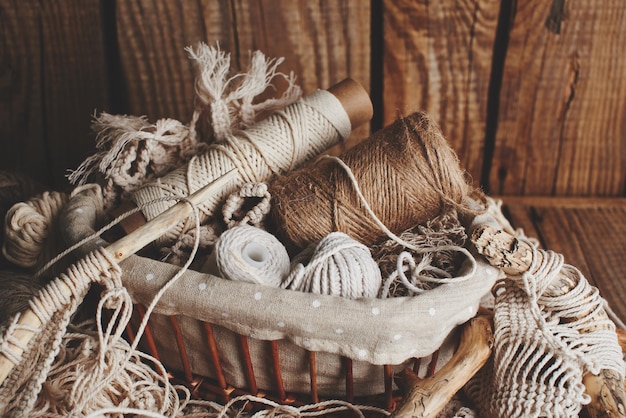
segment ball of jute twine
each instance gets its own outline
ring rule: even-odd
[[[269,219],[278,236],[292,252],[301,250],[334,231],[342,231],[369,246],[385,238],[386,234],[369,213],[362,201],[368,202],[373,212],[390,231],[398,233],[433,218],[447,207],[452,207],[463,213],[470,211],[463,204],[464,198],[472,192],[457,157],[446,141],[436,123],[424,113],[418,112],[398,120],[339,157],[352,172],[362,191],[363,199],[355,192],[354,183],[344,168],[331,159],[321,159],[289,174],[276,179],[270,186],[273,204]]]

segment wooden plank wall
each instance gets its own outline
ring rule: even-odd
[[[286,57],[282,70],[294,72],[305,92],[325,88],[350,75],[365,85],[373,98],[376,114],[371,126],[359,129],[354,137],[363,137],[400,116],[419,109],[428,111],[437,120],[475,183],[494,195],[620,196],[626,195],[626,71],[626,11],[621,0],[578,2],[567,0],[446,0],[430,2],[407,0],[299,0],[197,0],[0,0],[0,169],[22,169],[51,188],[61,189],[68,186],[63,176],[94,150],[94,138],[89,128],[92,114],[103,111],[147,116],[152,120],[169,116],[187,122],[193,109],[194,72],[183,48],[203,40],[232,53],[235,70],[246,67],[250,50],[258,49],[273,57]]]

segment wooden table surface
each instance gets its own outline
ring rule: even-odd
[[[515,228],[523,228],[527,236],[538,238],[543,248],[564,254],[565,262],[578,268],[593,285],[599,288],[601,294],[608,302],[612,309],[622,321],[626,322],[626,305],[624,301],[626,297],[626,198],[568,198],[536,197],[499,197],[503,202],[503,211]]]

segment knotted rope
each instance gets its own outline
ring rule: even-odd
[[[147,408],[175,416],[182,408],[176,390],[170,383],[164,367],[156,360],[137,351],[136,347],[147,324],[147,320],[159,299],[182,275],[191,263],[199,244],[197,239],[190,258],[181,269],[156,295],[138,329],[136,341],[131,346],[121,338],[132,312],[132,301],[121,280],[122,270],[106,249],[99,247],[77,262],[42,289],[29,305],[42,329],[17,325],[21,314],[17,315],[0,339],[0,352],[16,365],[0,389],[0,413],[9,416],[64,416],[81,415],[104,406],[117,406],[130,403],[130,407]],[[97,307],[94,332],[82,326],[77,333],[66,333],[70,319],[83,299],[92,282],[100,284],[104,289]],[[61,257],[110,228],[111,224],[75,244],[57,257]],[[21,331],[31,331],[36,334],[27,347],[14,337]],[[102,312],[105,307],[112,310],[108,324],[104,329]],[[192,204],[196,227],[200,227],[197,209]],[[41,396],[43,382],[47,380],[46,394]],[[153,362],[156,371],[152,371],[146,362]],[[58,415],[51,414],[51,404]],[[183,389],[187,400],[189,396],[188,390]],[[120,393],[120,388],[128,389]]]
[[[527,239],[517,238],[529,244],[533,252],[533,263],[527,272],[498,282],[494,288],[495,300],[494,314],[495,338],[494,355],[488,366],[467,387],[468,393],[486,416],[533,417],[547,416],[564,417],[577,416],[583,405],[589,402],[582,379],[586,373],[598,374],[602,370],[614,370],[623,380],[624,368],[622,354],[615,332],[615,326],[604,313],[605,302],[600,296],[597,288],[591,286],[578,269],[564,263],[562,255],[549,251],[540,250]]]
[[[21,267],[37,270],[55,254],[61,250],[62,245],[56,237],[55,231],[58,215],[69,199],[66,193],[54,192],[45,192],[26,201],[13,205],[6,214],[4,226],[5,236],[2,251],[7,260]]]

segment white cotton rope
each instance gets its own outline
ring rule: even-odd
[[[532,264],[526,273],[499,281],[494,288],[495,301],[494,314],[494,359],[466,387],[466,391],[481,410],[481,415],[531,418],[546,417],[577,417],[583,406],[590,401],[583,383],[583,376],[588,373],[598,374],[602,370],[614,370],[623,380],[624,374],[624,362],[613,323],[607,318],[598,317],[597,313],[607,305],[600,296],[598,289],[590,285],[579,270],[564,263],[562,254],[540,250],[522,236],[519,239],[527,242],[533,250]]]
[[[155,295],[136,333],[134,344],[127,344],[121,336],[132,313],[132,299],[122,284],[122,270],[109,253],[101,247],[79,260],[39,292],[38,297],[30,301],[31,309],[43,325],[23,356],[8,355],[19,362],[0,388],[0,415],[46,417],[84,416],[86,412],[110,406],[137,407],[174,417],[183,409],[190,396],[188,389],[171,386],[167,372],[159,361],[138,351],[137,347],[152,311],[162,296],[187,270],[195,255],[200,241],[196,238],[189,260]],[[85,295],[91,282],[97,282],[105,287],[97,307],[96,318],[97,331],[79,327],[78,333],[65,333],[72,315]],[[105,307],[112,310],[110,323],[103,329],[102,311]],[[3,354],[12,335],[3,330],[0,347]],[[197,207],[185,199],[181,199],[192,205],[195,228],[200,228]],[[71,247],[62,254],[99,235],[101,230]],[[73,294],[69,296],[59,288],[62,280]],[[185,399],[181,400],[177,390],[185,394]],[[111,223],[102,229],[111,228]],[[148,363],[155,365],[153,370]]]
[[[226,136],[222,142],[212,144],[206,153],[191,159],[188,164],[167,174],[156,181],[137,190],[131,198],[139,206],[148,201],[154,201],[165,195],[170,195],[178,197],[188,196],[227,172],[235,168],[239,175],[237,179],[199,206],[202,223],[215,214],[216,210],[226,197],[245,183],[266,181],[276,175],[284,173],[312,158],[349,136],[351,128],[349,117],[339,101],[331,92],[319,90],[292,104],[245,130]],[[189,222],[182,222],[162,237],[159,243],[172,242],[186,230],[190,228]],[[153,219],[173,204],[164,202],[144,208],[143,213],[147,220]]]
[[[381,284],[381,272],[368,247],[342,232],[333,232],[324,237],[318,244],[309,247],[294,258],[291,271],[284,284],[284,288],[306,292],[336,296],[352,299],[377,297]]]
[[[240,225],[225,231],[217,241],[213,252],[217,270],[220,277],[235,281],[242,281],[275,287],[279,287],[289,272],[290,266],[290,261],[288,253],[282,243],[270,233],[259,228],[247,225]]]

